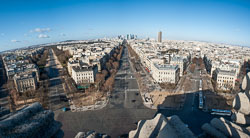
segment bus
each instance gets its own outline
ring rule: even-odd
[[[202,80],[200,80],[199,87],[199,91],[202,91]]]
[[[232,113],[231,110],[227,110],[217,109],[212,109],[211,112],[212,115],[218,115],[227,116],[231,116]]]
[[[203,109],[203,98],[202,91],[200,91],[199,94],[199,109]]]

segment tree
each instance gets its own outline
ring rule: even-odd
[[[202,58],[199,58],[198,61],[199,65],[203,64],[203,62]]]
[[[14,89],[12,89],[9,94],[9,103],[11,108],[14,108],[11,110],[15,111],[16,106],[18,99],[19,95],[17,91]]]
[[[106,81],[104,84],[104,90],[107,91],[111,90],[114,83],[114,75],[111,75]]]
[[[119,62],[115,61],[114,63],[113,61],[113,66],[116,71],[119,67]]]
[[[190,68],[190,72],[194,73],[195,68],[196,64],[193,63],[191,64],[189,70]]]
[[[119,62],[121,58],[121,54],[120,53],[117,57],[117,59]]]
[[[205,69],[205,66],[203,62],[200,67],[202,68],[200,69]]]
[[[117,58],[117,54],[115,53],[114,52],[113,56],[116,60]]]
[[[106,78],[108,76],[108,72],[105,68],[103,71],[102,69],[102,73]]]
[[[8,97],[9,107],[11,112],[17,111],[16,110],[16,104],[15,104],[12,96],[10,94]]]
[[[196,64],[197,60],[196,56],[195,58],[192,59],[192,63]]]
[[[15,85],[13,80],[8,80],[5,86],[5,88],[9,90],[9,91],[13,89],[15,89]]]
[[[116,49],[115,52],[118,53],[119,53],[119,49]]]
[[[47,81],[42,81],[41,83],[41,87],[39,88],[37,93],[36,94],[36,98],[37,96],[38,100],[45,109],[48,109],[49,102],[49,98],[48,91],[49,81],[45,80]]]
[[[106,65],[107,70],[110,72],[110,71],[112,68],[112,67],[110,62],[107,62]]]
[[[49,78],[47,74],[43,72],[40,76],[41,81],[42,80],[45,80]]]

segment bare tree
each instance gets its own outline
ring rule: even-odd
[[[119,67],[119,62],[115,61],[114,63],[113,61],[113,66],[116,71]]]
[[[192,63],[190,66],[190,68],[189,68],[192,73],[194,73],[195,68],[196,64]]]
[[[114,83],[114,75],[111,75],[106,81],[104,84],[104,90],[106,91],[110,90],[110,86],[112,89],[112,87]]]

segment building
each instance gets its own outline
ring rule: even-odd
[[[163,82],[175,84],[179,81],[180,77],[180,70],[178,66],[179,65],[173,65],[165,64],[161,65],[157,64],[154,64],[153,68],[152,66],[152,76],[155,81],[159,83],[165,83]]]
[[[79,66],[79,61],[73,60],[69,60],[67,66],[68,72],[71,77],[72,75],[72,67],[75,66]]]
[[[214,72],[213,77],[214,81],[215,79],[217,84],[217,89],[223,90],[227,90],[234,89],[235,85],[236,75],[235,76],[236,72],[237,71],[230,70],[232,71],[227,71],[219,69],[216,69]]]
[[[158,32],[158,42],[162,42],[162,32],[160,32],[162,31]]]
[[[170,64],[173,65],[178,65],[180,69],[180,76],[182,76],[183,75],[185,70],[187,66],[187,60],[181,57],[172,57],[170,61]]]
[[[239,73],[240,71],[240,66],[236,64],[226,64],[222,62],[217,61],[213,61],[215,62],[212,62],[211,72],[211,76],[212,76],[214,71],[217,69],[228,71],[233,71],[231,70],[236,71],[236,75],[235,73],[236,77]]]
[[[18,75],[16,74],[13,79],[14,79],[14,83],[17,91],[20,92],[25,92],[31,90],[36,90],[37,86],[37,81],[36,74],[34,73],[30,73],[32,74],[24,74]]]
[[[76,84],[92,83],[94,83],[95,77],[95,73],[92,67],[86,66],[73,66],[72,69],[72,77]]]

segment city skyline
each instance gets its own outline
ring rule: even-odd
[[[0,12],[0,18],[3,19],[0,24],[0,51],[2,51],[45,43],[57,42],[67,40],[77,40],[92,39],[106,37],[114,37],[121,34],[137,34],[139,39],[148,37],[157,39],[157,32],[161,31],[164,33],[163,40],[194,40],[238,45],[250,47],[250,20],[249,16],[250,6],[250,2],[246,1],[214,1],[210,0],[200,2],[198,1],[143,1],[139,0],[133,1],[129,0],[125,1],[116,1],[112,0],[104,1],[97,0],[91,1],[49,1],[5,1],[1,1]]]

